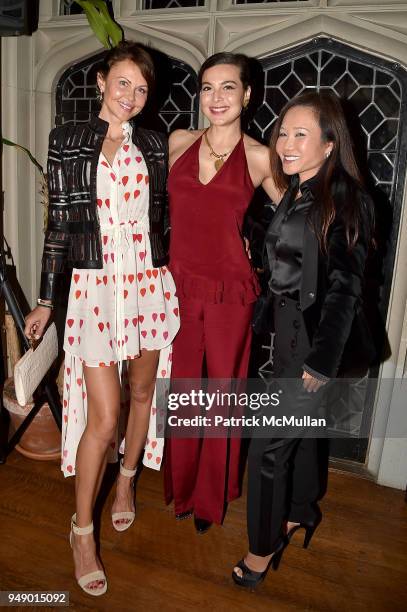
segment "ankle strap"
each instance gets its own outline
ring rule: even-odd
[[[123,459],[121,459],[120,464],[120,474],[127,477],[131,478],[132,477],[136,474],[137,470],[137,466],[134,470],[130,470],[124,467],[123,464]]]
[[[71,521],[72,531],[77,535],[85,535],[93,533],[94,529],[93,526],[93,522],[91,522],[88,526],[84,527],[78,527],[76,523],[76,512],[72,517]]]

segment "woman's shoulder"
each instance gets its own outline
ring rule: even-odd
[[[170,134],[169,139],[169,143],[170,147],[178,148],[187,145],[192,144],[204,133],[205,129],[199,130],[177,129]]]

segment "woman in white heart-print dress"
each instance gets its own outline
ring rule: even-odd
[[[73,551],[76,579],[83,590],[90,595],[102,595],[107,590],[107,580],[95,546],[92,517],[94,505],[109,457],[117,458],[120,441],[124,455],[121,462],[112,511],[113,528],[122,532],[131,525],[135,516],[133,480],[141,453],[145,449],[143,463],[158,470],[162,459],[163,439],[159,437],[161,424],[156,424],[155,386],[157,378],[169,378],[171,367],[171,343],[179,328],[178,303],[173,279],[165,264],[164,224],[166,149],[165,140],[157,133],[135,127],[131,120],[144,106],[155,76],[151,58],[141,46],[127,41],[109,51],[97,76],[102,102],[100,114],[84,126],[62,126],[51,131],[48,164],[50,202],[48,227],[45,238],[39,304],[26,319],[25,333],[29,336],[41,336],[49,320],[55,295],[54,283],[56,272],[63,272],[63,259],[73,262],[73,266],[64,340],[65,360],[62,443],[62,469],[65,476],[76,474],[76,513],[72,518],[70,540]],[[128,408],[127,427],[121,418]]]

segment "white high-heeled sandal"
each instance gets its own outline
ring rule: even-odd
[[[112,513],[112,523],[115,530],[120,532],[124,531],[130,527],[134,521],[135,517],[135,511],[124,511],[122,512],[116,512]],[[137,467],[133,470],[129,470],[123,466],[123,458],[120,462],[120,474],[126,477],[130,478],[134,477],[137,471]],[[122,523],[116,524],[120,520],[126,520],[126,523]]]
[[[107,581],[105,573],[101,570],[96,570],[80,577],[77,581],[80,587],[88,594],[94,596],[100,596],[107,592]],[[70,544],[73,549],[73,541],[72,534],[79,535],[85,535],[93,533],[94,530],[92,521],[88,526],[82,528],[77,526],[76,521],[76,514],[74,514],[71,519]],[[90,583],[103,580],[104,581],[103,585],[96,588],[87,587]]]

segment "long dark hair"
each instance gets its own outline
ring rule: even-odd
[[[211,67],[218,65],[233,65],[239,68],[240,78],[244,90],[247,90],[250,84],[251,79],[250,60],[245,54],[237,54],[229,52],[219,52],[207,58],[200,68],[198,75],[198,87],[200,92],[202,85],[202,80],[204,72]]]
[[[352,142],[339,99],[335,94],[327,91],[320,92],[310,91],[299,95],[288,102],[283,108],[274,126],[270,144],[270,155],[272,174],[277,187],[282,191],[286,189],[290,182],[290,177],[284,174],[281,161],[276,151],[276,144],[284,118],[288,110],[297,106],[301,106],[311,108],[317,117],[322,134],[322,142],[333,142],[333,149],[319,171],[316,188],[317,192],[315,202],[312,208],[312,223],[321,247],[326,251],[328,230],[334,219],[339,206],[345,225],[347,242],[350,249],[354,246],[358,239],[360,228],[360,197],[356,197],[363,186],[363,181],[358,168],[353,151]]]

